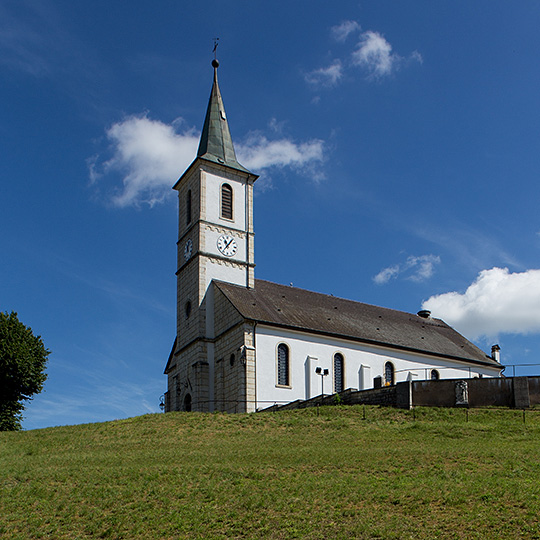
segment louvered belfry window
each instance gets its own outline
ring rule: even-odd
[[[289,350],[286,344],[280,344],[278,347],[278,364],[277,368],[278,374],[278,385],[285,386],[289,386]]]
[[[223,184],[221,191],[221,217],[227,219],[233,219],[233,191],[231,186],[227,184]]]
[[[342,354],[336,353],[334,356],[334,392],[337,393],[342,392],[344,388],[344,358]]]

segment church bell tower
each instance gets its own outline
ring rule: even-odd
[[[214,411],[213,381],[214,377],[214,310],[212,280],[225,281],[250,288],[254,285],[253,183],[258,177],[241,165],[237,160],[218,83],[217,72],[219,64],[215,58],[212,62],[214,70],[213,83],[196,158],[174,185],[179,201],[179,220],[177,250],[177,329],[176,338],[165,371],[168,376],[168,390],[166,396],[166,410],[187,410]]]

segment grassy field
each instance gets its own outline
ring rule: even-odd
[[[176,413],[144,416],[121,421],[0,434],[0,538],[19,539],[49,538],[58,539],[99,538],[125,539],[236,538],[307,539],[360,538],[432,539],[441,538],[540,538],[540,411],[527,412],[524,424],[521,411],[498,410],[470,411],[468,421],[464,410],[418,409],[414,412],[390,409],[337,406],[288,412],[239,415]]]

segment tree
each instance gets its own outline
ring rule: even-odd
[[[17,430],[21,428],[22,412],[24,408],[23,400],[31,400],[33,395],[40,392],[47,377],[45,371],[47,356],[51,353],[45,347],[40,336],[34,336],[31,329],[20,322],[16,313],[0,312],[0,431]]]

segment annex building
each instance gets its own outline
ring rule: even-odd
[[[174,186],[179,198],[177,293],[177,327],[176,336],[165,370],[169,387],[165,395],[165,410],[251,412],[282,403],[308,399],[321,394],[323,384],[325,395],[351,389],[365,390],[406,381],[498,377],[503,369],[495,346],[490,357],[441,320],[432,318],[427,310],[412,314],[255,279],[254,271],[253,186],[258,177],[237,161],[217,78],[218,61],[213,60],[214,78],[197,156]]]

